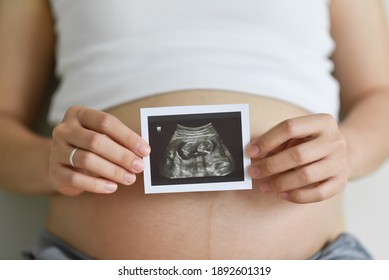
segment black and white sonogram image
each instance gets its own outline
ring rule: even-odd
[[[209,190],[212,190],[212,184],[218,184],[217,189],[222,188],[232,182],[245,182],[245,171],[242,130],[242,112],[238,111],[231,112],[185,113],[166,115],[147,115],[147,124],[148,140],[151,147],[151,153],[149,157],[150,177],[150,184],[157,190],[168,186],[176,192],[194,191],[199,184],[203,187],[199,190],[205,191],[204,187],[209,186]]]
[[[199,177],[216,176],[225,176],[231,173],[235,170],[234,165],[234,160],[228,149],[224,144],[220,136],[211,123],[198,127],[188,127],[178,124],[169,144],[165,150],[159,165],[159,174],[170,179]]]

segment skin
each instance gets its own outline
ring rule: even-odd
[[[255,179],[261,179],[260,188],[262,192],[276,192],[280,198],[300,203],[305,203],[321,201],[332,197],[344,190],[347,180],[347,156],[346,141],[342,136],[336,122],[330,115],[320,114],[290,119],[277,125],[259,137],[253,140],[246,152],[254,159],[248,173]]]
[[[57,191],[65,195],[77,195],[84,191],[99,193],[114,193],[117,189],[117,183],[121,183],[125,185],[131,185],[135,182],[137,174],[143,171],[144,165],[142,158],[146,156],[150,153],[150,147],[140,136],[131,130],[116,118],[111,115],[87,108],[77,107],[72,107],[66,112],[63,122],[56,127],[53,132],[53,137],[52,150],[49,162],[49,171],[53,184],[57,186]],[[74,160],[77,164],[77,168],[70,168],[68,156],[75,147],[78,147],[77,156]]]
[[[62,122],[55,127],[51,138],[41,137],[31,130],[36,115],[53,70],[55,39],[50,9],[46,1],[0,0],[0,132],[0,165],[7,168],[0,168],[0,184],[12,191],[29,194],[50,194],[77,197],[94,193],[112,195],[122,186],[136,186],[144,167],[142,158],[150,153],[150,147],[138,134],[138,130],[126,124],[112,112],[102,112],[83,107],[71,107],[66,113]],[[276,195],[278,199],[300,204],[329,201],[343,191],[347,181],[371,173],[389,157],[387,120],[389,116],[387,105],[389,101],[389,39],[382,4],[374,0],[333,0],[331,6],[332,33],[337,45],[332,58],[335,64],[335,75],[341,86],[342,121],[338,124],[331,116],[324,114],[296,114],[252,135],[252,141],[245,151],[253,160],[248,173],[257,181],[260,190],[269,195]],[[69,155],[75,147],[79,147],[74,157],[75,168],[70,166]]]

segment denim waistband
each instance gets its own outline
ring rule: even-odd
[[[358,239],[354,236],[348,233],[341,233],[336,239],[329,243],[320,251],[314,255],[309,259],[314,260],[369,260],[373,259],[371,255],[364,247]]]
[[[69,245],[67,243],[48,231],[47,230],[43,230],[40,235],[38,244],[32,247],[22,251],[22,255],[25,259],[36,260],[90,260],[91,258]]]

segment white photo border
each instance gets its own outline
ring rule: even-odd
[[[243,190],[252,189],[252,182],[251,178],[248,174],[248,167],[250,164],[250,158],[244,153],[245,147],[249,144],[250,140],[249,112],[249,108],[248,104],[225,104],[221,105],[187,106],[158,107],[150,108],[141,108],[141,136],[148,142],[150,142],[149,135],[149,117],[200,114],[227,113],[232,113],[239,112],[241,116],[241,126],[242,132],[243,170],[244,176],[243,181],[225,182],[212,182],[200,183],[161,185],[152,185],[150,155],[144,158],[145,163],[144,176],[144,186],[145,194],[166,193],[189,192],[215,191],[230,190]]]

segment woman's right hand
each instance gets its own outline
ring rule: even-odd
[[[71,196],[80,194],[85,191],[96,193],[112,193],[116,191],[118,184],[131,185],[135,182],[137,174],[143,171],[144,165],[142,157],[149,155],[150,147],[147,142],[121,122],[115,117],[106,113],[83,107],[74,106],[68,109],[61,123],[56,126],[53,131],[51,152],[49,162],[49,171],[50,179],[55,190],[62,194]],[[74,168],[70,162],[70,155],[75,148],[78,148],[73,157]]]

